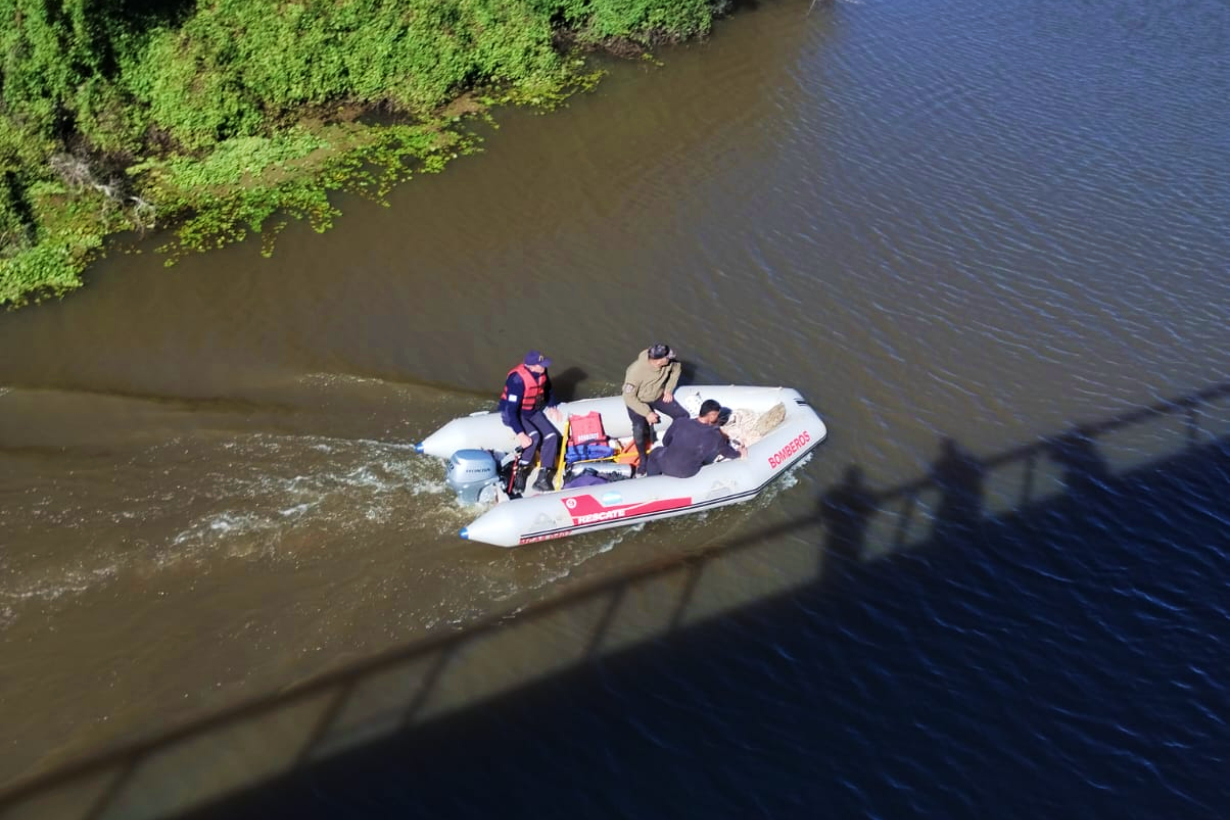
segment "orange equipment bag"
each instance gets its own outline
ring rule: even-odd
[[[640,456],[634,442],[630,441],[622,451],[615,456],[615,462],[622,464],[630,464],[634,466],[639,466],[640,460]]]

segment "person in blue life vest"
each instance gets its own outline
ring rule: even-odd
[[[515,497],[522,493],[536,453],[540,455],[541,469],[533,487],[540,491],[551,491],[561,439],[559,432],[547,416],[546,409],[556,406],[547,369],[552,364],[550,359],[537,350],[530,350],[521,363],[509,371],[499,404],[499,409],[503,423],[512,430],[522,451],[518,462],[511,494]]]
[[[717,425],[722,409],[721,404],[709,398],[702,403],[697,418],[675,421],[667,430],[663,438],[663,446],[650,453],[648,463],[648,475],[666,475],[681,478],[688,478],[697,474],[703,466],[712,463],[720,456],[730,459],[745,457],[747,453],[746,447],[732,445]]]
[[[656,343],[639,353],[637,360],[626,369],[622,395],[632,423],[633,439],[639,455],[638,476],[644,476],[647,464],[647,452],[653,438],[653,428],[660,420],[659,413],[664,413],[676,420],[688,418],[688,412],[674,400],[673,392],[678,384],[682,368],[675,358],[675,352],[666,344]]]

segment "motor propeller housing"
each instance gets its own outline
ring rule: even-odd
[[[492,452],[480,449],[464,449],[457,451],[451,456],[446,476],[446,482],[457,494],[459,500],[465,504],[476,504],[481,502],[484,488],[497,486],[501,482],[500,465]]]

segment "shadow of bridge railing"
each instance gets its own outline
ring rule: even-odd
[[[169,817],[394,736],[406,734],[539,680],[818,581],[826,556],[841,555],[863,562],[942,537],[976,537],[980,524],[1061,495],[1079,499],[1110,487],[1114,476],[1230,436],[1230,382],[1175,399],[1167,400],[979,460],[947,440],[930,475],[884,491],[865,486],[856,467],[848,469],[844,481],[823,495],[816,513],[729,540],[700,555],[660,560],[615,580],[602,581],[516,613],[492,617],[460,633],[431,638],[121,748],[115,748],[7,787],[0,795],[0,818],[65,818],[69,820]],[[827,538],[822,548],[780,547],[779,538],[823,523]]]
[[[978,522],[1050,500],[1064,493],[1082,498],[1104,490],[1110,478],[1184,450],[1212,442],[1228,433],[1224,407],[1220,404],[1230,398],[1230,384],[1219,384],[1188,395],[1133,409],[1112,418],[1074,426],[1064,432],[979,459],[948,438],[941,442],[941,455],[928,475],[881,492],[864,487],[857,467],[850,467],[842,483],[830,491],[821,516],[827,519],[831,544],[834,537],[859,540],[863,558],[874,558],[937,537],[959,537]]]

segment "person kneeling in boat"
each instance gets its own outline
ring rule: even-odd
[[[688,478],[697,474],[703,466],[714,462],[719,456],[732,459],[747,456],[747,447],[732,445],[718,426],[718,420],[723,407],[716,401],[709,399],[702,403],[698,417],[674,422],[667,430],[663,438],[663,446],[650,452],[647,470],[648,476],[665,475],[681,478]]]
[[[561,441],[559,432],[547,416],[546,409],[556,405],[552,392],[550,379],[546,371],[552,361],[538,350],[530,350],[519,365],[509,371],[499,405],[502,422],[514,432],[518,446],[522,448],[510,494],[514,497],[521,496],[537,451],[540,456],[541,469],[533,487],[540,491],[551,491]]]

